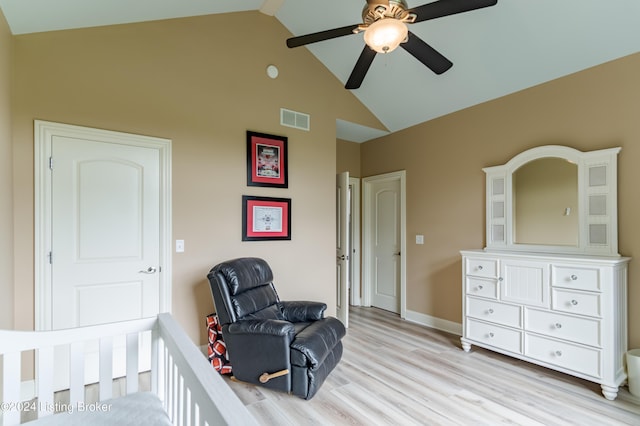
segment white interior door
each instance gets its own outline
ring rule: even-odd
[[[404,315],[404,290],[405,263],[403,259],[405,255],[404,218],[404,204],[403,173],[399,172],[365,179],[365,237],[365,285],[368,290],[365,300],[372,306]]]
[[[57,136],[52,139],[52,259],[53,330],[154,316],[159,310],[159,177],[158,152],[153,149]]]
[[[337,175],[336,180],[336,228],[337,232],[336,239],[337,244],[336,251],[336,269],[337,291],[337,316],[347,328],[348,326],[349,294],[349,211],[350,207],[349,196],[349,173],[345,172]]]
[[[50,293],[42,290],[42,284],[36,286],[48,301],[42,304],[40,329],[62,329],[155,316],[158,312],[168,310],[165,292],[168,282],[161,276],[166,273],[163,264],[166,257],[163,224],[165,193],[164,153],[156,147],[128,143],[126,135],[96,130],[72,127],[51,130],[40,144],[50,156],[48,179],[50,187],[43,197],[49,217],[41,227],[49,228],[50,239],[37,242],[40,250],[48,244],[48,276],[50,283]],[[85,383],[94,383],[98,372],[98,345],[85,348]],[[56,353],[57,389],[63,389],[66,384],[61,378],[66,377],[69,366],[68,355],[60,351]],[[125,374],[124,340],[113,344],[117,353],[113,361],[113,376],[119,377]],[[150,335],[141,340],[140,370],[149,369]],[[47,323],[46,312],[51,315]]]

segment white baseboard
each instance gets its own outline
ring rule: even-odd
[[[432,328],[454,334],[461,336],[462,334],[462,324],[442,319],[414,311],[407,310],[405,320],[426,326]]]

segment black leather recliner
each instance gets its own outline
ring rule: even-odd
[[[276,390],[288,392],[305,399],[312,398],[341,358],[343,349],[341,340],[346,332],[344,325],[337,319],[332,317],[323,318],[326,304],[317,302],[289,301],[280,301],[273,284],[273,274],[267,263],[260,258],[240,258],[221,263],[211,269],[208,275],[216,310],[221,326],[234,376],[238,380],[264,386]]]

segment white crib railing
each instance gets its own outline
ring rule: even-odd
[[[0,330],[0,354],[2,358],[2,376],[0,424],[7,425],[20,424],[22,412],[27,408],[36,408],[38,418],[53,414],[55,408],[53,375],[54,369],[54,347],[67,346],[70,354],[69,405],[85,404],[84,362],[85,342],[99,339],[99,402],[113,397],[113,362],[114,338],[126,335],[126,394],[138,392],[139,356],[138,351],[141,334],[152,331],[151,367],[151,391],[158,395],[174,425],[254,425],[256,421],[222,379],[209,364],[204,356],[188,337],[170,314],[164,313],[152,318],[70,329],[50,331],[16,331]],[[35,351],[35,396],[38,402],[34,404],[24,400],[21,394],[21,375],[22,353]]]

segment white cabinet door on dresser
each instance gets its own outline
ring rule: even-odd
[[[462,251],[463,295],[463,326],[462,347],[467,352],[475,345],[537,364],[600,384],[604,396],[611,400],[616,398],[619,386],[627,379],[623,362],[627,346],[627,265],[630,258],[504,252],[480,250]]]

